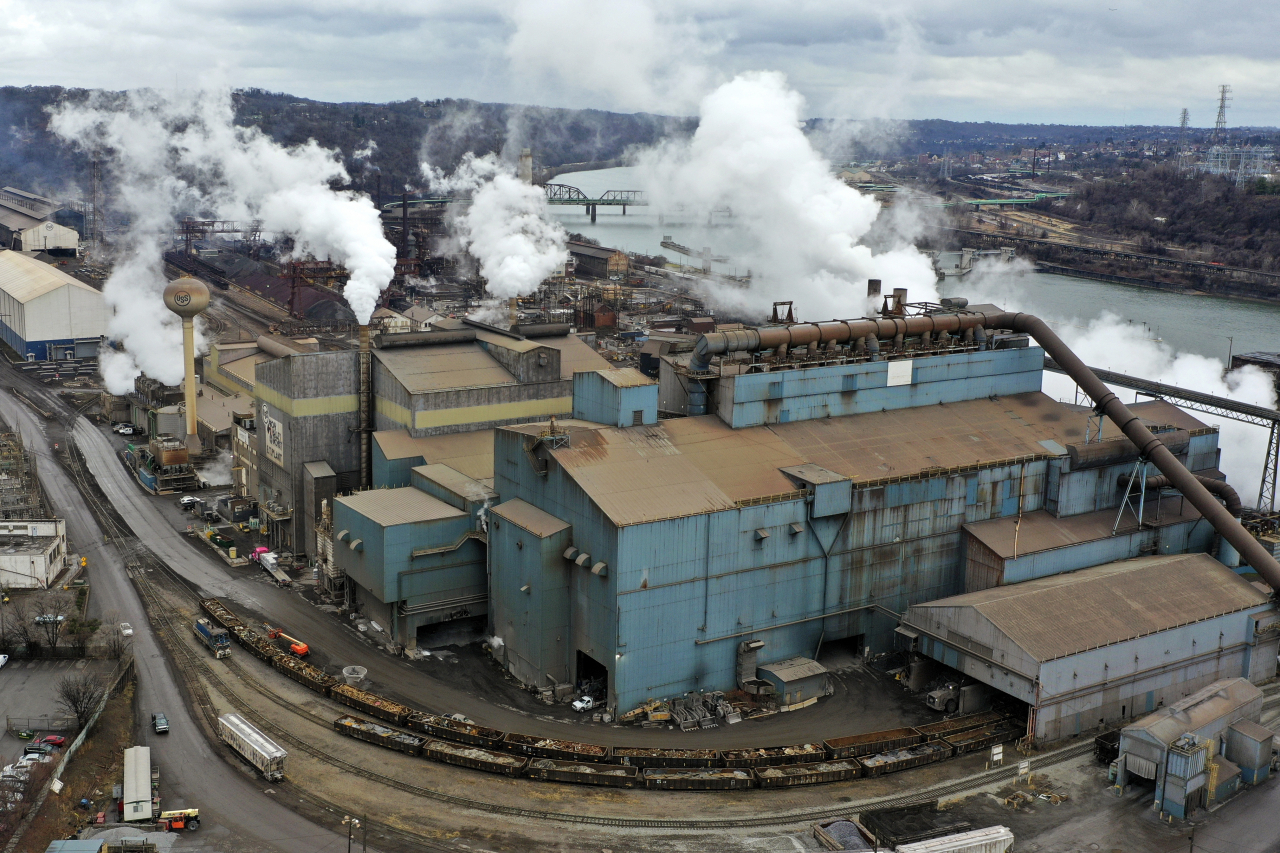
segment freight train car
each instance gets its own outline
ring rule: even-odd
[[[878,754],[859,759],[868,777],[878,776],[944,760],[950,758],[953,752],[952,746],[943,741],[931,741]]]
[[[724,765],[733,768],[770,766],[805,763],[820,760],[826,757],[826,747],[821,743],[808,743],[789,746],[736,750],[725,750],[722,754]]]
[[[862,774],[862,767],[857,759],[850,758],[842,760],[755,768],[756,782],[760,788],[789,787],[832,782],[859,778]]]
[[[503,740],[505,748],[534,757],[568,761],[608,761],[610,757],[609,746],[575,742],[513,733],[508,733]]]
[[[648,768],[643,771],[644,784],[646,788],[666,790],[739,790],[752,787],[755,781],[751,770],[744,768]]]
[[[690,768],[722,766],[723,760],[719,751],[711,749],[640,748],[636,747],[614,747],[612,751],[613,759],[622,764],[641,768],[658,767],[683,767]]]
[[[350,715],[345,715],[336,719],[333,724],[334,730],[340,734],[414,756],[420,755],[426,739],[396,730],[384,725]]]
[[[245,648],[249,653],[271,665],[284,654],[279,648],[256,632],[242,625],[228,629],[231,634],[241,646]]]
[[[406,721],[407,727],[414,731],[451,741],[487,747],[501,747],[506,732],[499,730],[480,726],[445,717],[418,711],[412,711]]]
[[[287,752],[276,744],[260,731],[237,714],[232,713],[219,716],[217,723],[218,733],[221,739],[259,770],[268,781],[277,781],[282,779]]]
[[[200,599],[201,608],[216,624],[229,631],[233,628],[243,624],[240,619],[216,598]]]
[[[947,736],[944,741],[953,747],[953,755],[959,755],[979,750],[998,744],[1008,743],[1018,739],[1020,735],[1020,730],[1006,722]]]
[[[337,679],[325,673],[320,669],[297,658],[283,653],[273,661],[273,667],[288,677],[322,694],[327,694],[332,686],[337,684]]]
[[[917,728],[908,727],[829,739],[825,743],[829,757],[837,759],[870,755],[919,743],[925,740]]]
[[[957,717],[930,724],[914,727],[923,736],[923,740],[932,740],[948,738],[948,736],[995,724],[1005,719],[1004,715],[997,712],[987,711]]]
[[[406,719],[413,713],[413,709],[375,694],[344,684],[336,683],[328,691],[330,697],[339,702],[396,725],[403,725]]]
[[[422,748],[422,756],[440,762],[511,776],[518,776],[523,774],[528,762],[527,758],[507,753],[433,739],[427,739]]]
[[[639,768],[632,766],[583,762],[561,761],[550,759],[535,759],[528,764],[527,772],[530,778],[569,783],[616,787],[635,787],[640,781]]]

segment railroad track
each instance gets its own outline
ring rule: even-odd
[[[183,638],[174,618],[182,616],[164,600],[147,574],[156,570],[186,593],[195,595],[186,582],[147,550],[100,500],[71,440],[66,465],[110,538],[125,557],[130,576],[142,598],[150,620],[162,642],[179,661],[179,672],[197,674],[202,678],[184,679],[199,712],[211,731],[216,731],[216,713],[202,679],[213,686],[233,707],[269,735],[337,769],[422,798],[483,813],[539,821],[608,828],[691,830],[720,830],[741,827],[778,827],[838,818],[866,809],[913,805],[962,794],[1009,777],[1009,767],[985,771],[952,783],[909,793],[815,808],[748,817],[691,820],[609,817],[522,808],[460,796],[417,785],[336,758],[266,718],[232,690],[206,659]],[[332,722],[288,703],[231,658],[226,658],[227,667],[251,689],[280,706],[326,729]],[[1031,759],[1032,770],[1038,770],[1080,757],[1092,751],[1091,741]],[[377,823],[385,837],[400,838],[413,845],[450,850],[419,834]],[[341,812],[344,808],[293,784],[291,791],[320,808]]]

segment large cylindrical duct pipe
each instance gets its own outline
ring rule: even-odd
[[[851,321],[839,324],[819,324],[823,327],[843,327],[845,338],[874,335],[881,340],[928,331],[961,331],[968,328],[1005,329],[1030,335],[1095,404],[1095,410],[1116,424],[1145,457],[1154,464],[1214,528],[1273,589],[1280,590],[1280,563],[1272,556],[1141,421],[1040,318],[1028,314],[1004,312],[996,314],[974,312],[925,315]],[[818,324],[802,324],[790,327],[774,327],[730,333],[708,333],[698,340],[689,369],[701,372],[709,370],[711,356],[725,353],[773,349],[783,344],[800,342],[793,339],[823,334]]]
[[[1216,495],[1224,501],[1225,507],[1233,516],[1238,518],[1242,513],[1242,502],[1236,490],[1225,481],[1192,474],[1211,494]],[[1145,483],[1137,483],[1146,490],[1170,487],[1174,485],[1168,476],[1152,476],[1146,478]],[[1125,487],[1129,482],[1130,476],[1122,473],[1118,478],[1118,486]]]

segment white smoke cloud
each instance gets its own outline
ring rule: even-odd
[[[782,74],[769,72],[744,73],[707,96],[701,104],[699,128],[691,139],[674,141],[639,154],[639,164],[653,203],[660,213],[704,221],[727,210],[731,227],[745,233],[744,252],[734,260],[751,267],[754,279],[750,287],[708,285],[707,298],[718,307],[761,313],[775,300],[794,299],[807,316],[844,317],[865,312],[865,281],[873,277],[908,288],[913,300],[936,299],[936,279],[930,260],[904,239],[878,255],[860,243],[880,213],[880,204],[838,180],[801,130],[802,97],[788,87]]]
[[[1223,361],[1192,353],[1180,353],[1162,341],[1152,338],[1147,330],[1106,311],[1098,318],[1056,316],[1051,312],[1041,312],[1019,292],[1017,274],[1031,274],[1026,263],[1010,266],[983,266],[965,279],[963,291],[971,303],[990,302],[1010,311],[1023,311],[1041,316],[1087,365],[1265,407],[1276,408],[1276,392],[1270,376],[1252,365],[1228,372]],[[1269,434],[1264,428],[1192,411],[1194,417],[1220,427],[1221,469],[1237,489],[1246,505],[1255,503]],[[1074,402],[1076,386],[1067,376],[1046,372],[1044,376],[1044,392],[1063,401]],[[1112,390],[1123,400],[1133,401],[1134,391],[1114,386]]]
[[[481,158],[469,153],[449,177],[427,163],[422,164],[422,172],[434,190],[470,193],[473,201],[454,223],[457,236],[463,246],[477,260],[489,294],[498,300],[533,294],[542,282],[557,271],[568,258],[564,228],[549,217],[544,191],[517,179],[511,167],[492,154]]]
[[[349,180],[338,154],[311,142],[287,149],[254,128],[236,127],[229,90],[175,93],[135,91],[122,96],[97,96],[82,104],[65,104],[52,111],[50,127],[55,134],[88,150],[105,153],[116,185],[111,201],[131,223],[118,245],[119,259],[103,290],[106,301],[114,313],[108,332],[124,348],[102,362],[109,390],[119,394],[139,371],[167,384],[175,384],[182,376],[178,319],[164,308],[159,296],[164,286],[161,253],[179,213],[233,220],[262,220],[262,231],[294,238],[298,252],[342,262],[351,274],[344,294],[360,322],[367,322],[394,272],[395,249],[383,238],[378,212],[365,196],[329,189],[329,182]]]

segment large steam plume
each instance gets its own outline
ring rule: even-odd
[[[480,157],[468,153],[450,176],[426,163],[422,165],[423,174],[435,190],[471,193],[472,202],[455,222],[456,233],[463,246],[477,260],[489,295],[502,300],[534,293],[542,281],[554,274],[567,258],[565,230],[548,216],[546,200],[542,190],[519,180],[509,165],[492,154]]]
[[[795,299],[808,316],[849,316],[851,306],[862,311],[866,279],[879,278],[908,289],[919,299],[935,298],[935,277],[930,260],[905,241],[877,255],[860,242],[880,213],[880,204],[838,180],[800,128],[803,100],[778,72],[743,73],[702,100],[699,128],[691,139],[674,141],[640,154],[639,164],[657,211],[707,220],[717,211],[729,211],[729,225],[747,233],[745,256],[734,259],[747,264],[755,276],[750,288],[709,285],[708,299],[718,306],[760,314],[776,299]]]
[[[53,110],[50,126],[60,137],[106,156],[116,187],[112,200],[131,224],[118,243],[119,257],[103,293],[113,313],[108,332],[124,349],[103,354],[103,374],[109,390],[123,394],[139,371],[170,385],[181,380],[180,337],[175,317],[162,307],[160,295],[165,283],[161,252],[179,214],[234,220],[261,220],[263,232],[292,236],[299,251],[342,262],[351,274],[344,295],[360,322],[367,322],[381,293],[394,274],[394,248],[384,239],[377,211],[365,196],[330,189],[330,181],[348,182],[339,154],[311,142],[286,149],[256,128],[236,127],[229,90],[180,93],[137,91],[109,98],[100,94],[84,104],[65,104]]]

